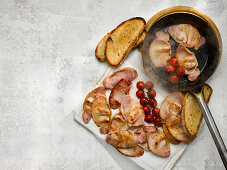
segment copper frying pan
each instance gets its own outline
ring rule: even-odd
[[[197,99],[200,105],[205,120],[216,145],[225,167],[227,169],[227,153],[226,148],[216,125],[209,109],[205,101],[204,100],[202,87],[205,81],[209,79],[213,74],[218,66],[221,58],[222,48],[222,44],[220,34],[216,26],[212,20],[208,16],[193,8],[190,7],[180,6],[164,9],[152,17],[148,22],[146,26],[147,35],[146,36],[142,46],[142,52],[143,64],[144,68],[149,75],[154,78],[161,82],[165,87],[172,91],[190,91]],[[152,41],[156,38],[155,33],[160,30],[163,30],[167,32],[168,27],[172,25],[176,25],[179,24],[190,24],[197,28],[202,36],[206,38],[206,43],[197,50],[189,49],[194,52],[197,58],[199,64],[198,68],[200,69],[201,73],[199,77],[194,81],[190,81],[185,78],[181,79],[177,85],[173,85],[169,80],[169,76],[167,76],[165,72],[165,68],[158,68],[153,65],[150,59],[149,54],[149,47]],[[174,56],[178,44],[174,40],[170,38],[171,49],[172,51],[172,56]]]

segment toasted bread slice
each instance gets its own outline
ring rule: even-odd
[[[108,33],[108,34],[104,36],[98,44],[95,51],[95,55],[97,59],[101,61],[105,61],[106,58],[105,55],[106,42],[109,37],[110,33]]]
[[[168,140],[173,144],[178,144],[181,142],[179,141],[172,136],[169,131],[166,125],[167,124],[163,124],[162,129],[163,127],[163,132],[164,132]]]
[[[200,126],[203,116],[202,112],[200,108],[199,104],[194,96],[190,93],[186,93],[185,97],[184,95],[182,114],[182,123],[184,132],[191,137],[194,138],[196,137],[199,131]],[[212,93],[212,90],[210,86],[206,84],[205,84],[203,88],[204,97],[206,102],[208,103],[209,100]]]
[[[203,88],[203,92],[204,98],[207,104],[209,102],[211,95],[213,91],[211,87],[207,84],[204,84]]]
[[[125,58],[131,50],[135,44],[140,35],[144,29],[146,23],[144,19],[139,17],[136,17],[123,22],[119,25],[111,32],[109,37],[106,42],[106,44],[105,55],[108,62],[111,66],[115,66],[115,67],[121,64],[121,63]]]

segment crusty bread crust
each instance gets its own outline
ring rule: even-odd
[[[98,44],[96,48],[95,53],[96,58],[100,61],[105,61],[106,58],[105,55],[106,42],[109,37],[110,33],[108,33],[108,34],[104,36]],[[103,48],[105,49],[102,49]]]
[[[134,17],[136,18],[132,18],[123,22],[119,25],[112,31],[111,32],[109,37],[106,42],[106,47],[105,54],[107,61],[111,66],[116,67],[121,64],[121,63],[125,58],[131,50],[136,42],[140,35],[144,29],[146,24],[146,22],[143,18],[139,17]],[[131,23],[129,22],[135,20],[140,20],[143,24],[144,25],[140,28],[137,29],[140,29],[135,37],[134,36],[131,42],[128,43],[130,44],[126,44],[127,48],[122,56],[120,56],[120,59],[116,61],[114,61],[111,59],[116,57],[114,56],[110,56],[113,54],[110,54],[108,50],[111,48],[112,51],[115,50],[114,52],[117,53],[119,52],[112,48],[114,47],[110,47],[110,43],[114,43],[112,39],[113,34],[118,31],[121,31],[121,29],[120,29],[124,24],[129,23]]]

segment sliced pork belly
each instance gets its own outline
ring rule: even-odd
[[[128,95],[131,87],[131,83],[128,83],[128,81],[124,79],[121,79],[112,90],[109,97],[109,102],[110,106],[112,109],[116,109],[119,108],[124,95]]]
[[[166,121],[165,120],[173,115],[179,114],[179,112],[180,112],[182,108],[182,104],[183,96],[181,92],[175,92],[173,93],[168,95],[161,104],[160,111],[160,116],[162,120],[162,121]]]
[[[153,153],[161,157],[168,157],[170,154],[170,145],[168,140],[165,136],[165,134],[159,129],[154,132],[150,131],[147,135],[147,141],[149,150]]]
[[[101,94],[97,94],[95,99],[92,105],[91,114],[92,112],[92,117],[95,123],[98,127],[107,126],[111,118],[111,109],[107,101],[106,96],[105,96]]]
[[[137,146],[139,143],[139,141],[136,134],[133,133],[128,131],[119,131],[112,133],[108,133],[106,137],[106,142],[116,148],[123,148],[123,149],[127,148],[131,148]]]
[[[180,44],[182,44],[189,48],[194,48],[196,50],[205,43],[205,38],[201,37],[197,29],[191,25],[189,24],[178,24],[180,25],[175,25],[168,28],[168,31],[170,35],[171,35],[174,40]]]
[[[122,79],[124,79],[130,83],[132,83],[130,82],[138,76],[138,75],[136,70],[132,68],[130,68],[128,67],[123,69],[117,70],[109,76],[107,77],[103,80],[103,84],[106,89],[113,89],[118,82]]]
[[[171,46],[169,42],[169,35],[163,31],[160,31],[156,33],[157,38],[153,40],[151,44],[150,45],[149,52],[150,58],[155,67],[162,67],[166,66],[168,62],[171,58]]]
[[[143,155],[144,153],[144,149],[139,146],[137,146],[135,147],[126,149],[118,148],[117,149],[119,152],[127,156],[132,157],[139,157]]]
[[[135,127],[142,126],[144,123],[145,114],[143,110],[143,108],[140,104],[137,99],[135,99],[128,95],[125,95],[121,103],[120,111],[128,124],[131,127]]]
[[[98,87],[92,91],[87,95],[83,104],[83,113],[82,115],[84,123],[86,123],[86,124],[90,121],[91,117],[91,112],[93,101],[94,101],[97,94],[100,94],[105,95],[105,88],[103,87]]]
[[[121,131],[125,131],[129,129],[129,127],[123,116],[119,113],[117,114],[115,114],[109,123],[108,126],[104,126],[101,128],[100,129],[101,134],[114,133],[112,132]]]
[[[147,142],[147,134],[150,132],[154,132],[156,131],[156,127],[154,126],[145,126],[138,128],[134,133],[136,134],[138,139],[140,143],[139,145],[138,143],[139,146],[146,150],[149,150]]]
[[[198,67],[198,62],[194,53],[189,50],[183,45],[179,45],[176,50],[176,58],[178,59],[179,65],[185,69],[185,74],[188,75],[189,75],[188,78],[190,81],[194,81],[200,74],[200,70],[196,67]]]

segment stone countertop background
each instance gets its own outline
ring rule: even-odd
[[[0,169],[47,170],[75,169],[79,170],[106,169],[123,169],[113,158],[109,153],[97,140],[94,136],[73,120],[73,110],[84,98],[86,94],[95,84],[102,74],[109,66],[105,63],[99,63],[94,55],[95,47],[102,37],[123,21],[132,17],[139,16],[143,17],[147,20],[157,12],[171,6],[182,5],[194,7],[207,14],[215,22],[221,33],[223,44],[223,53],[221,63],[214,75],[208,82],[213,88],[213,93],[209,105],[224,141],[227,145],[227,115],[225,107],[227,106],[227,66],[227,21],[227,1],[223,0],[145,0],[69,0],[65,1],[59,0],[0,0],[0,149]],[[207,127],[202,126],[199,136],[201,140],[190,145],[173,169],[207,170],[220,169],[224,168]]]

